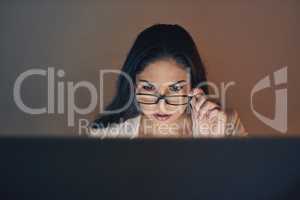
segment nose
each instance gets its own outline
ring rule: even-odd
[[[165,99],[160,99],[158,103],[157,102],[158,110],[163,113],[167,113],[166,104]]]

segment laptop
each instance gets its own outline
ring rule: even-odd
[[[36,137],[12,138],[0,138],[0,188],[1,194],[0,199],[71,199],[182,199],[240,199],[245,200],[272,199],[276,200],[283,199],[300,199],[300,139],[280,139],[246,138],[218,139],[108,139],[84,138],[40,138]]]

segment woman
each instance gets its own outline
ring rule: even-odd
[[[136,39],[130,51],[122,68],[122,72],[118,78],[117,87],[117,92],[111,103],[105,109],[106,113],[99,116],[94,122],[90,124],[89,132],[89,136],[105,138],[106,137],[126,137],[130,138],[161,137],[212,137],[237,136],[243,136],[247,135],[238,115],[235,110],[223,110],[218,104],[208,99],[209,94],[205,69],[195,44],[189,33],[182,27],[178,25],[159,24],[155,24],[141,32]]]

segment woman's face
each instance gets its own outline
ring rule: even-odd
[[[174,95],[187,95],[190,91],[191,88],[190,85],[189,73],[180,65],[176,63],[174,59],[165,59],[151,63],[140,73],[136,77],[136,93],[150,94],[171,96]],[[175,121],[181,117],[184,113],[188,104],[188,97],[173,97],[169,98],[169,102],[174,103],[179,105],[169,105],[162,99],[156,104],[144,104],[140,101],[147,102],[153,102],[153,96],[143,96],[137,95],[136,97],[140,103],[139,103],[142,113],[152,120],[158,123],[170,123]]]

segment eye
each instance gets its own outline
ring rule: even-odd
[[[177,92],[181,90],[182,88],[182,86],[177,85],[173,85],[169,87],[170,90],[174,92]]]
[[[150,85],[146,85],[142,86],[143,89],[147,91],[153,91],[154,89],[154,87]]]

